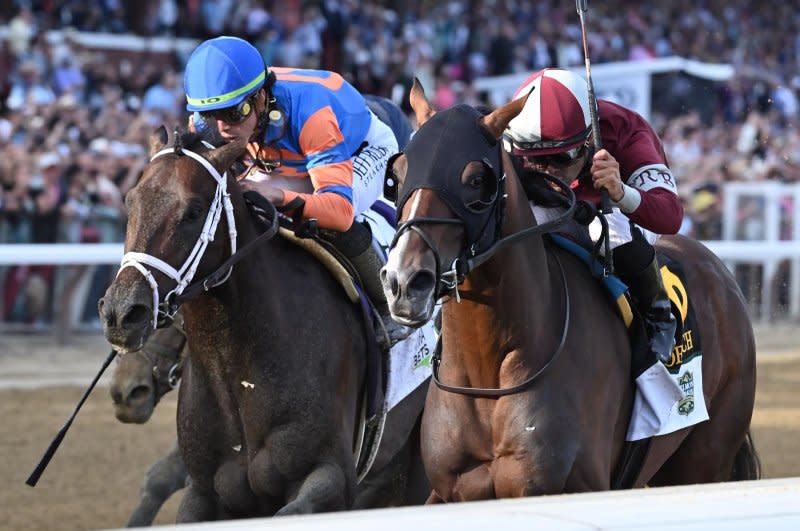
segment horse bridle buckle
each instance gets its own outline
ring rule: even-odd
[[[454,291],[457,304],[461,302],[460,294],[458,288],[458,286],[463,279],[459,274],[458,268],[459,262],[459,258],[455,258],[451,265],[451,269],[445,272],[440,275],[440,282],[447,292]]]

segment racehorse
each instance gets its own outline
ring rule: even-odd
[[[273,238],[277,214],[265,219],[252,214],[229,168],[247,149],[242,140],[214,149],[196,134],[184,134],[171,139],[163,127],[151,136],[151,161],[125,200],[129,212],[123,268],[98,304],[106,338],[120,353],[135,352],[145,343],[159,321],[167,319],[181,302],[191,362],[183,369],[178,406],[178,444],[191,480],[177,513],[179,522],[331,511],[354,507],[356,496],[356,469],[353,456],[364,382],[369,338],[360,307],[351,303],[328,270],[304,250],[281,237]],[[423,401],[417,398],[418,407],[397,408],[396,421],[388,418],[383,445],[372,467],[375,472],[390,468],[412,454],[409,446]],[[237,241],[245,243],[237,254]],[[179,270],[168,264],[185,264]],[[195,274],[202,280],[192,283]]]
[[[110,392],[114,406],[115,415],[120,422],[142,424],[148,421],[160,400],[164,395],[177,387],[184,367],[189,357],[183,325],[182,315],[178,312],[172,326],[156,330],[141,350],[117,358],[117,364],[111,378]],[[176,442],[163,457],[158,460],[146,471],[140,491],[139,502],[132,512],[126,527],[141,527],[151,525],[162,506],[171,495],[186,486],[188,476]]]
[[[393,317],[402,324],[416,326],[430,318],[436,301],[443,298],[441,356],[433,360],[434,376],[424,409],[421,435],[423,460],[433,489],[429,503],[612,489],[616,470],[623,462],[626,434],[635,393],[631,349],[622,320],[613,312],[606,294],[580,259],[551,243],[541,232],[554,229],[553,222],[538,226],[523,187],[498,139],[525,102],[524,97],[484,115],[464,104],[436,113],[417,82],[410,97],[420,127],[403,153],[390,162],[386,185],[397,185],[398,228],[382,279]],[[709,420],[650,440],[649,449],[628,486],[687,484],[759,477],[759,463],[749,433],[755,388],[755,345],[743,297],[727,268],[705,246],[679,235],[661,238],[658,249],[682,265],[703,342],[702,373]]]
[[[125,423],[147,423],[160,400],[164,395],[177,387],[185,364],[189,363],[190,354],[186,344],[182,315],[178,312],[171,326],[155,330],[141,350],[119,357],[111,380],[110,391],[117,419]],[[358,486],[354,508],[372,508],[423,503],[429,490],[422,466],[419,451],[419,431],[416,425],[403,448],[387,466],[370,471]],[[169,451],[147,470],[140,491],[140,498],[127,523],[126,527],[141,527],[151,525],[164,503],[176,492],[186,486],[189,478],[176,442]],[[409,400],[405,400],[389,413],[390,427],[398,416],[409,416],[421,401],[421,397],[417,396]],[[397,430],[390,430],[386,434],[401,435]],[[425,392],[423,387],[416,394]]]

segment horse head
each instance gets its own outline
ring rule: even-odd
[[[399,216],[397,232],[386,265],[380,274],[393,319],[408,326],[419,326],[431,318],[435,303],[440,297],[457,290],[474,259],[488,252],[499,238],[508,219],[504,206],[509,194],[517,188],[516,178],[506,178],[513,168],[499,141],[510,120],[521,111],[526,98],[521,98],[485,115],[467,105],[459,105],[441,112],[434,111],[419,83],[415,81],[410,99],[420,127],[403,152],[391,160],[388,168],[385,194],[396,201]],[[514,223],[535,223],[527,208],[527,218]]]
[[[246,143],[241,140],[216,149],[197,135],[189,133],[170,139],[163,126],[150,137],[151,159],[136,186],[129,191],[125,199],[128,218],[122,265],[117,277],[98,304],[104,334],[111,345],[121,353],[140,350],[157,325],[160,315],[175,314],[174,299],[182,293],[196,275],[202,278],[236,250],[236,226],[233,215],[233,204],[244,202],[234,177],[225,172],[246,149]],[[230,237],[216,237],[217,226],[222,218]],[[242,204],[236,211],[244,210]]]
[[[148,421],[160,399],[167,393],[177,387],[188,353],[185,334],[182,324],[182,315],[177,313],[173,326],[156,330],[140,351],[117,358],[118,362],[112,375],[110,390],[116,418],[123,423],[144,423]]]

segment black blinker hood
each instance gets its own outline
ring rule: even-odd
[[[480,212],[467,208],[461,197],[461,174],[468,163],[476,161],[486,164],[493,172],[498,184],[498,195],[502,196],[502,163],[500,145],[480,123],[481,113],[468,105],[461,104],[435,114],[415,134],[404,149],[408,163],[407,172],[398,195],[397,208],[399,213],[411,194],[418,189],[425,188],[434,191],[453,211],[464,224],[468,243],[472,248],[473,254],[489,247],[499,231],[498,204],[497,196],[492,207]]]

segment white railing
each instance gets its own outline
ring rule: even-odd
[[[595,530],[658,531],[678,531],[697,530],[712,531],[758,529],[767,529],[774,531],[800,529],[800,478],[764,480],[580,494],[569,494],[488,501],[281,517],[269,519],[251,519],[162,527],[166,531],[178,531],[189,529],[196,531],[242,531],[256,529],[269,529],[279,531],[371,531],[377,529],[384,531],[406,531],[414,529],[456,529],[460,531],[511,530],[590,531]]]
[[[707,242],[708,246],[732,269],[736,263],[748,263],[762,266],[760,312],[760,320],[768,320],[773,307],[773,284],[781,262],[790,260],[789,299],[789,313],[792,318],[800,318],[800,184],[785,184],[778,181],[730,182],[724,185],[722,219],[722,242]],[[747,209],[742,209],[742,201],[758,200],[757,210],[752,212],[744,219],[739,219]],[[742,230],[742,223],[756,222],[756,234],[748,234],[749,230]],[[738,240],[739,237],[758,238],[751,240]],[[790,211],[781,211],[785,207],[791,207]]]
[[[760,312],[755,317],[762,321],[769,320],[773,303],[773,283],[781,261],[789,260],[792,265],[791,271],[789,315],[793,318],[800,317],[800,240],[784,241],[724,241],[707,241],[701,242],[723,260],[732,272],[737,264],[751,264],[763,266],[760,272],[761,284]],[[84,265],[119,264],[123,251],[123,244],[0,244],[0,266],[23,264],[36,265]],[[795,223],[799,222],[796,216]]]

